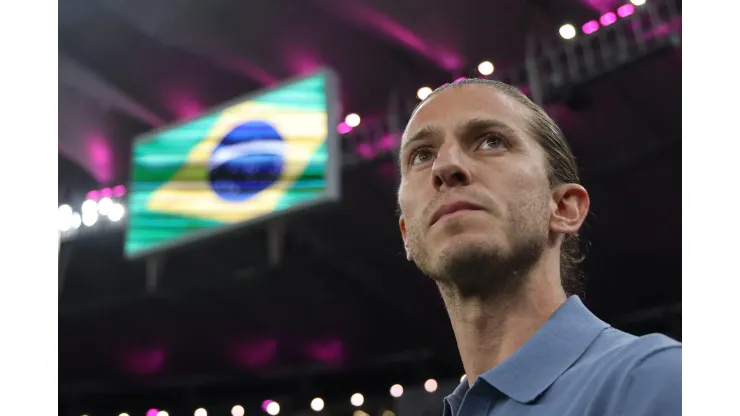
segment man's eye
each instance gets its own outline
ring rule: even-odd
[[[412,155],[411,160],[411,164],[413,165],[417,165],[428,161],[432,159],[433,155],[431,151],[424,149],[422,149],[417,151]]]
[[[496,135],[486,135],[481,142],[479,148],[484,150],[491,149],[495,149],[505,147],[504,139]]]

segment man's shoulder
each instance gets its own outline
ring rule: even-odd
[[[612,328],[607,328],[602,333],[593,343],[584,355],[584,364],[591,364],[595,365],[606,364],[610,367],[618,368],[622,370],[628,370],[642,364],[646,361],[656,361],[660,363],[670,364],[677,356],[680,360],[681,343],[661,334],[651,334],[638,337]],[[672,349],[677,353],[663,353]]]
[[[660,414],[667,409],[680,411],[681,385],[681,343],[661,334],[653,334],[637,337],[608,327],[571,370],[589,379],[591,388],[595,389],[609,410],[603,413],[625,415]]]
[[[593,389],[617,391],[633,383],[634,378],[640,378],[654,382],[658,382],[662,379],[671,379],[680,378],[681,366],[681,343],[661,334],[652,334],[638,337],[612,328],[607,328],[594,341],[576,363],[564,374],[564,378],[572,380],[585,379],[589,380],[589,384]]]

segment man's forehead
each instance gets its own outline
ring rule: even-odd
[[[471,119],[496,119],[513,127],[521,121],[522,107],[509,97],[489,85],[466,84],[448,88],[430,97],[420,105],[410,119],[403,134],[403,141],[421,129],[441,129],[452,128]]]

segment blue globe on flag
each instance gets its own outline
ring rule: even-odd
[[[208,168],[210,185],[216,194],[223,199],[230,201],[242,201],[246,200],[274,184],[281,176],[285,163],[285,144],[283,139],[274,127],[265,121],[247,121],[237,126],[228,133],[215,148],[211,155]]]

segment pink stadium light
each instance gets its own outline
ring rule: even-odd
[[[125,195],[126,191],[126,189],[124,185],[118,185],[113,188],[113,196],[117,198],[119,198]]]
[[[631,4],[624,4],[617,9],[617,12],[618,16],[624,18],[629,16],[634,13],[635,9],[633,5]]]
[[[375,155],[375,151],[371,145],[367,143],[362,143],[357,146],[357,153],[362,157],[366,159],[372,159]]]
[[[89,191],[86,196],[86,199],[98,201],[97,200],[100,198],[99,191],[95,190],[91,190],[93,191]]]
[[[146,416],[157,416],[157,415],[159,411],[157,409],[151,408],[153,409],[149,409],[146,413]]]
[[[382,150],[390,150],[393,148],[395,141],[393,136],[391,135],[385,135],[379,140],[378,144],[378,148]]]
[[[111,188],[105,188],[101,190],[101,196],[109,198],[113,196],[113,192]]]
[[[456,83],[464,80],[468,78],[465,77],[460,77],[454,80],[455,84]]]
[[[598,22],[594,20],[591,20],[583,25],[582,28],[583,33],[588,35],[593,33],[597,31],[600,27]]]
[[[346,122],[342,122],[338,124],[337,128],[337,132],[340,134],[344,134],[349,133],[352,129]]]
[[[263,401],[261,405],[262,410],[266,412],[267,411],[267,407],[272,403],[273,403],[273,401],[268,399],[268,400]]]
[[[600,17],[600,21],[603,26],[608,26],[612,24],[617,21],[617,16],[612,12],[608,12]]]

